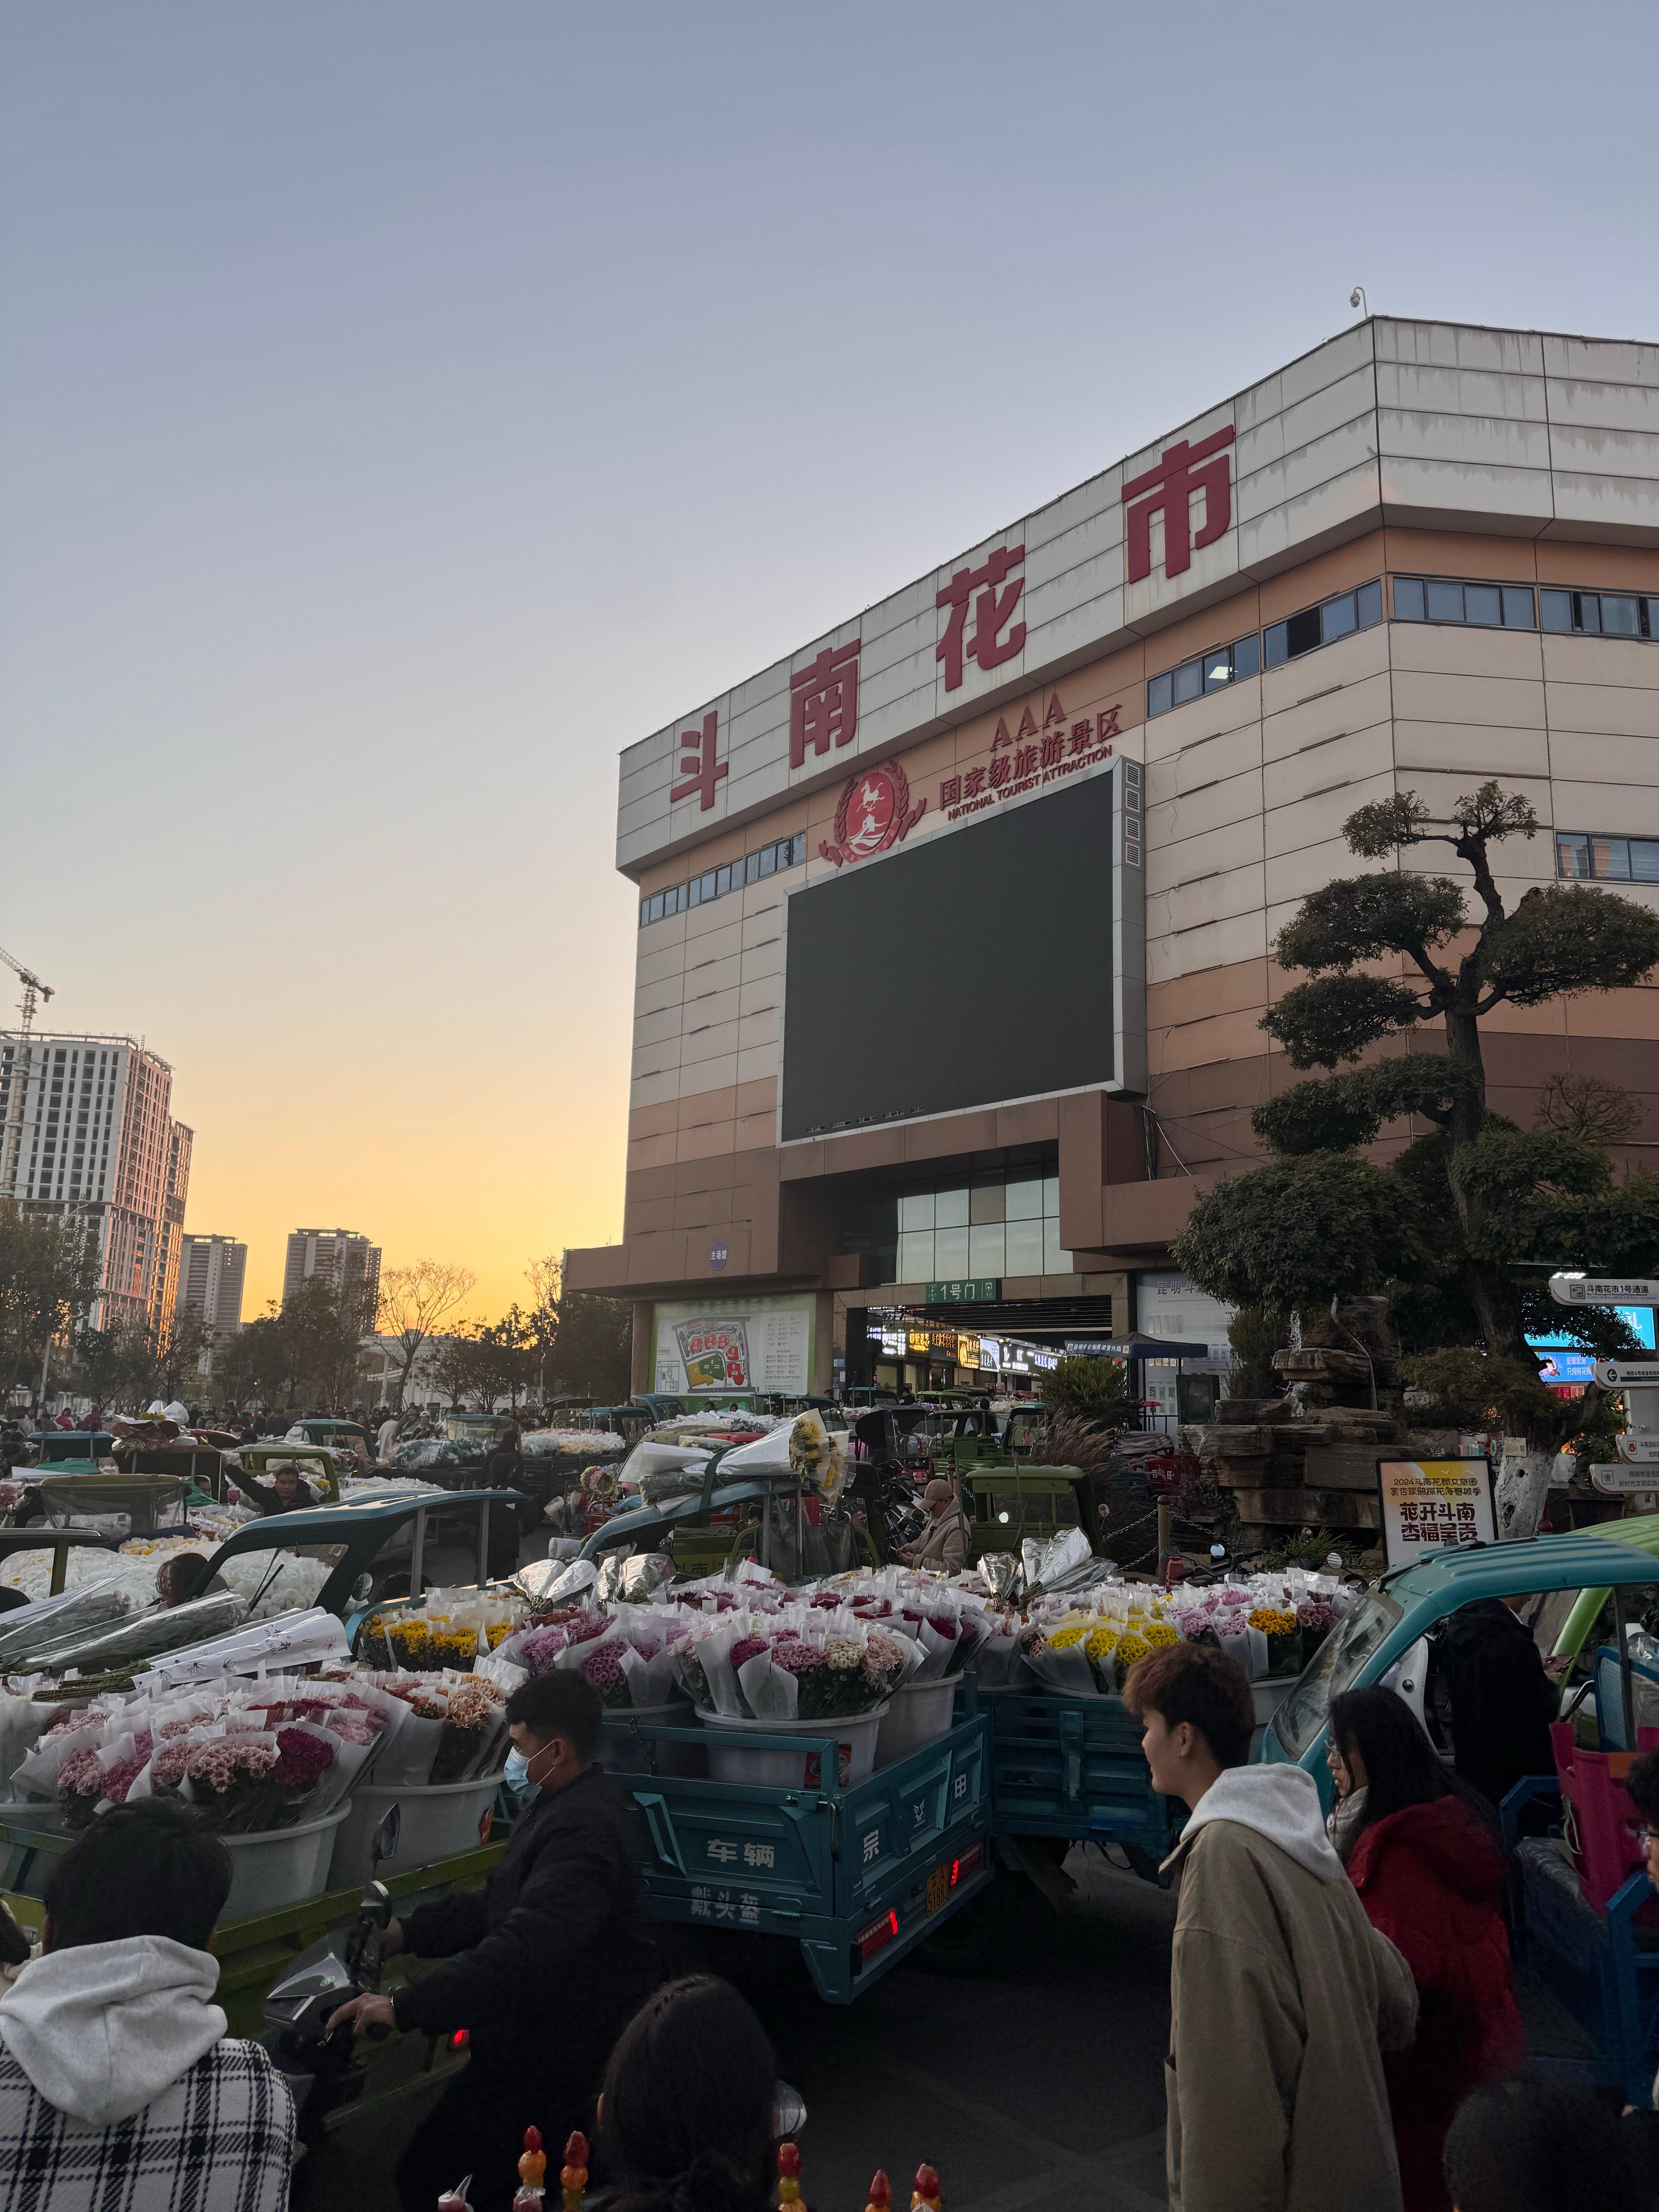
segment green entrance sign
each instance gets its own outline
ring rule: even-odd
[[[926,1302],[929,1305],[997,1302],[1001,1297],[1001,1279],[978,1278],[927,1282]]]

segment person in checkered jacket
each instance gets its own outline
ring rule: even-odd
[[[149,1800],[102,1814],[58,1863],[48,1881],[44,1946],[0,1996],[0,2212],[281,2212],[288,2200],[295,2115],[287,2087],[259,2045],[226,2038],[227,2015],[213,2001],[220,1968],[206,1948],[231,1887],[231,1856],[220,1839],[199,1830],[189,1812]]]

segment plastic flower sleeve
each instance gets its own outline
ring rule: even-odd
[[[428,1783],[445,1726],[444,1717],[422,1715],[410,1706],[396,1736],[383,1744],[374,1766],[374,1780],[377,1787],[400,1784],[419,1786]]]
[[[499,1651],[475,1662],[474,1672],[495,1683],[501,1691],[504,1697],[509,1697],[515,1689],[530,1678],[528,1668],[506,1657]]]
[[[672,1582],[673,1565],[671,1558],[662,1553],[649,1553],[629,1559],[623,1565],[620,1595],[634,1603],[646,1602]]]
[[[1057,1648],[1050,1640],[1037,1634],[1030,1638],[1024,1652],[1025,1664],[1045,1686],[1062,1695],[1082,1698],[1098,1698],[1102,1692],[1081,1638]]]
[[[132,1601],[119,1577],[105,1578],[57,1595],[41,1598],[0,1617],[0,1672],[9,1673],[33,1646],[80,1630],[89,1633],[123,1620],[132,1610]]]
[[[82,1727],[57,1735],[43,1735],[16,1766],[13,1777],[14,1787],[50,1796],[57,1790],[59,1770],[65,1757],[72,1751],[95,1748],[100,1740],[103,1723],[94,1717]]]
[[[1006,1608],[1015,1601],[1024,1589],[1024,1570],[1020,1560],[1011,1553],[998,1552],[984,1553],[977,1564],[976,1572],[989,1593],[993,1604],[1000,1609]]]
[[[796,1677],[774,1663],[769,1650],[747,1658],[736,1670],[736,1678],[749,1710],[757,1719],[794,1720],[799,1715],[799,1684]]]
[[[520,1570],[510,1579],[536,1608],[544,1610],[574,1604],[596,1583],[598,1571],[593,1561],[578,1559],[565,1564],[551,1559],[532,1563]]]

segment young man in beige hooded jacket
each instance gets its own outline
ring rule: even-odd
[[[1180,1869],[1181,1893],[1174,1942],[1170,2051],[1166,2065],[1168,2177],[1172,2212],[1402,2212],[1401,2191],[1380,2051],[1412,2042],[1418,2001],[1411,1972],[1401,1953],[1373,1928],[1325,1832],[1316,1784],[1297,1766],[1247,1765],[1254,1716],[1248,1680],[1235,1661],[1208,1647],[1185,1644],[1157,1650],[1131,1670],[1124,1701],[1141,1719],[1154,1789],[1184,1800],[1192,1814],[1169,1866]]]

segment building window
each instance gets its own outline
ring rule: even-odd
[[[1393,580],[1393,608],[1395,620],[1531,629],[1536,627],[1534,596],[1531,586],[1396,575]]]
[[[1557,876],[1569,879],[1613,881],[1659,884],[1659,840],[1556,832]]]
[[[1552,632],[1659,639],[1659,597],[1606,592],[1589,592],[1545,588],[1540,591],[1542,629]]]
[[[805,833],[778,841],[747,855],[744,860],[727,864],[640,902],[640,927],[706,903],[806,860],[807,839]]]
[[[1146,713],[1149,719],[1203,695],[1227,689],[1231,684],[1260,672],[1260,646],[1257,635],[1254,634],[1230,644],[1219,646],[1148,681]]]
[[[1374,580],[1267,628],[1262,639],[1264,665],[1270,669],[1355,631],[1370,628],[1382,620],[1381,580]]]
[[[940,1191],[904,1194],[898,1200],[897,1280],[939,1281],[962,1277],[1006,1277],[1073,1272],[1073,1258],[1060,1242],[1058,1176],[1029,1176]]]

